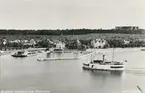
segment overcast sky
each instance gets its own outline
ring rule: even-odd
[[[115,26],[124,25],[136,25],[140,27],[141,28],[145,28],[145,0],[0,0],[0,28],[13,29],[53,29],[80,28],[107,28],[111,28]]]

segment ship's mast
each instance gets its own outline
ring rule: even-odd
[[[91,62],[93,62],[93,57],[91,53]]]
[[[114,60],[114,47],[113,50],[112,59],[112,63]]]
[[[105,55],[103,53],[103,63],[105,60]]]

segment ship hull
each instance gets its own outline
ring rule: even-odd
[[[83,65],[82,69],[83,68],[84,69],[91,70],[95,70],[108,71],[123,71],[124,69],[124,65],[107,65],[93,64],[86,64],[88,65]]]
[[[27,57],[27,55],[10,55],[13,57]]]

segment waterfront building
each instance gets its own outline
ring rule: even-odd
[[[37,42],[33,39],[29,40],[31,41],[27,40],[22,40],[22,42],[25,48],[26,47],[35,47],[36,43]]]
[[[49,39],[46,40],[51,44],[54,44],[54,42]]]
[[[30,41],[28,40],[21,40],[22,43],[28,43]]]
[[[124,45],[128,45],[130,42],[130,40],[124,40]]]
[[[15,40],[9,42],[12,43],[20,43],[22,41],[18,39]]]
[[[3,45],[5,46],[7,44],[7,40],[5,39],[3,39]]]
[[[137,26],[116,26],[115,29],[118,30],[124,30],[128,31],[135,30],[139,30],[139,27]]]
[[[60,40],[57,44],[56,42],[56,48],[63,49],[65,48],[65,43],[61,41]]]
[[[31,45],[34,46],[36,45],[36,41],[33,39],[31,39],[30,42]]]
[[[55,47],[53,51],[60,51],[64,50],[65,46],[65,43],[61,41],[59,41],[55,43]]]
[[[77,46],[81,46],[81,44],[80,40],[78,40],[76,41],[77,45]]]

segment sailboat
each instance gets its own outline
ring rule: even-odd
[[[89,63],[83,63],[83,67],[82,65],[83,69],[95,70],[110,71],[123,71],[125,68],[125,62],[128,62],[126,60],[123,62],[118,61],[114,61],[114,48],[113,50],[112,61],[108,61],[105,59],[105,55],[103,55],[102,60],[96,60],[92,59],[92,55],[94,54],[91,54],[91,62]]]

